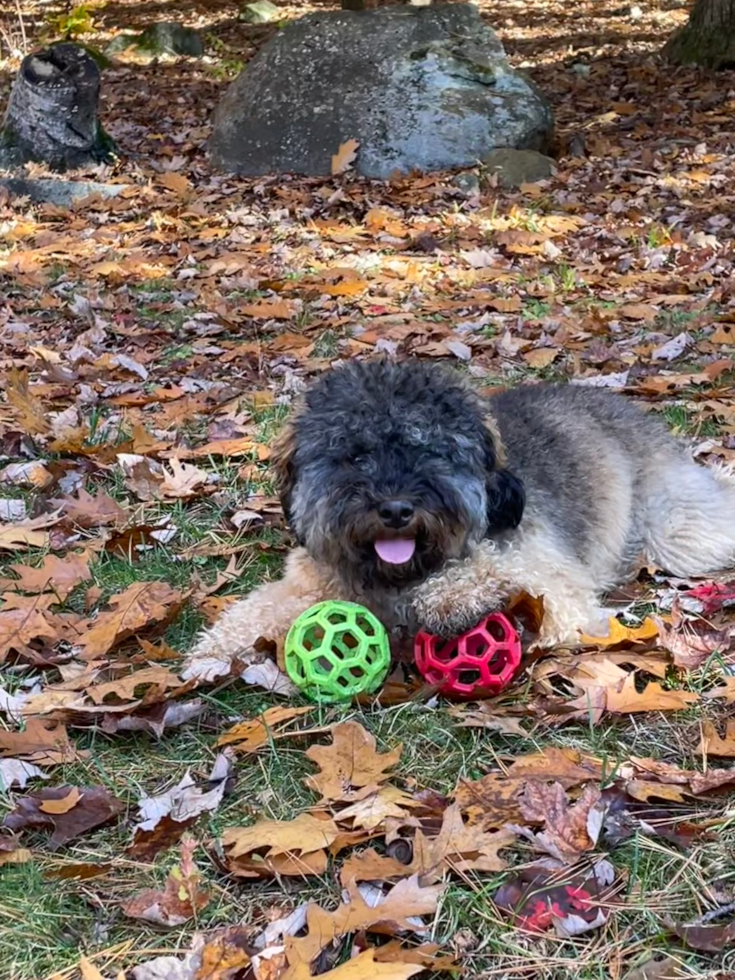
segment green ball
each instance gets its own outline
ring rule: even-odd
[[[286,671],[294,684],[313,700],[325,702],[336,702],[350,699],[356,695],[374,692],[381,686],[389,670],[391,657],[388,634],[385,628],[370,611],[358,604],[339,601],[326,601],[313,606],[297,618],[287,634],[284,650]]]

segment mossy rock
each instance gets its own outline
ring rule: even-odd
[[[238,19],[245,22],[253,25],[257,25],[277,22],[282,19],[283,14],[280,8],[268,0],[254,0],[254,2],[248,3],[241,9]]]
[[[198,31],[175,22],[160,22],[149,26],[139,34],[125,34],[117,36],[106,46],[104,54],[109,57],[113,57],[133,48],[136,52],[153,56],[166,55],[181,55],[198,58],[204,54],[204,43]]]

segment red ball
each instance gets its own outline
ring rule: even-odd
[[[493,613],[473,628],[456,638],[446,640],[421,631],[415,638],[415,658],[419,671],[430,684],[438,685],[440,693],[453,697],[476,699],[498,694],[509,684],[521,662],[522,648],[518,632],[503,613]]]

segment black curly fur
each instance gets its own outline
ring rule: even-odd
[[[406,585],[426,577],[450,558],[462,556],[485,535],[518,526],[523,512],[524,496],[522,481],[498,466],[499,450],[486,423],[488,404],[474,395],[457,374],[423,362],[394,363],[375,361],[348,363],[321,376],[306,394],[304,410],[294,419],[294,450],[287,462],[287,478],[280,494],[295,534],[315,558],[323,560],[366,587]],[[397,498],[408,501],[416,508],[412,522],[400,533],[417,539],[415,558],[404,565],[388,565],[378,559],[373,544],[386,530],[377,513],[382,501]]]

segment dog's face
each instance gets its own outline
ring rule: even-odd
[[[307,393],[303,409],[295,415],[275,447],[273,461],[284,510],[296,536],[314,558],[336,569],[342,578],[364,588],[403,587],[421,580],[441,567],[446,560],[466,554],[486,533],[518,525],[523,507],[523,492],[519,482],[500,468],[498,436],[482,402],[469,392],[456,376],[425,363],[352,362],[323,375]]]

